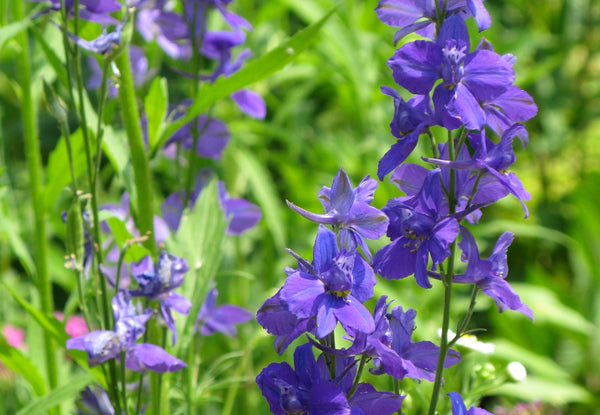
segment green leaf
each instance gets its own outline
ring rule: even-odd
[[[529,306],[534,312],[535,323],[540,324],[547,323],[571,331],[577,332],[586,336],[590,336],[598,333],[598,328],[574,310],[561,303],[556,294],[549,289],[541,286],[519,283],[513,283],[512,285],[515,290],[520,296],[523,302]]]
[[[276,246],[286,246],[285,239],[286,232],[282,212],[283,205],[278,195],[273,181],[268,171],[251,152],[240,149],[236,149],[234,153],[234,158],[241,171],[246,174],[251,184],[251,189],[263,212],[264,218],[273,237]]]
[[[155,78],[151,85],[147,95],[144,101],[144,106],[147,117],[147,126],[149,147],[153,153],[157,143],[164,128],[164,122],[168,107],[168,86],[166,78]]]
[[[122,248],[136,238],[127,230],[125,223],[118,218],[114,216],[105,220],[110,228],[120,250]],[[140,244],[134,243],[129,246],[123,259],[128,262],[138,261],[144,257],[151,254],[149,251]]]
[[[324,15],[320,20],[300,31],[287,41],[256,60],[246,65],[240,70],[227,78],[221,77],[213,84],[205,84],[198,92],[186,115],[169,125],[163,133],[159,142],[158,148],[175,132],[182,126],[196,117],[217,101],[228,96],[232,93],[269,76],[284,67],[293,60],[315,40],[321,28],[337,9],[337,5]]]
[[[20,236],[19,222],[4,214],[4,210],[0,208],[0,233],[4,237],[8,239],[8,242],[13,254],[16,256],[26,272],[28,276],[33,277],[36,273],[36,265],[26,244]]]
[[[24,19],[7,25],[0,28],[0,48],[1,50],[5,43],[24,30],[30,25],[31,21],[29,16]]]
[[[44,379],[34,364],[24,355],[17,349],[9,345],[4,336],[0,336],[0,361],[10,370],[22,376],[31,386],[34,392],[38,396],[43,396],[46,392],[46,387]]]
[[[56,202],[63,188],[71,183],[71,176],[68,172],[68,162],[67,149],[65,137],[61,137],[57,144],[50,154],[46,170],[46,183],[44,189],[44,211],[50,211]],[[76,177],[78,177],[84,173],[86,168],[84,150],[83,137],[80,128],[71,134],[70,139],[73,158],[73,166]]]
[[[537,354],[530,350],[526,349],[506,340],[500,339],[495,339],[493,343],[495,347],[494,356],[504,359],[508,362],[516,360],[523,364],[529,372],[533,372],[537,375],[548,379],[565,380],[569,380],[569,373],[566,371],[553,360],[548,357]]]
[[[188,275],[185,280],[181,292],[186,293],[186,297],[193,300],[193,305],[185,322],[185,327],[181,339],[178,343],[179,347],[186,347],[192,336],[192,330],[195,323],[196,317],[211,280],[215,277],[222,258],[222,246],[227,225],[218,197],[217,188],[217,180],[213,178],[210,182],[202,191],[191,212],[184,212],[178,231],[167,243],[169,250],[186,259],[190,268]]]
[[[42,415],[47,413],[49,409],[53,408],[66,401],[74,401],[77,397],[82,389],[92,383],[96,380],[92,374],[88,373],[75,377],[69,379],[68,383],[62,385],[51,391],[46,395],[35,400],[25,407],[20,410],[16,415]]]
[[[529,377],[520,382],[505,384],[491,391],[490,394],[497,394],[513,396],[525,401],[542,401],[556,406],[560,406],[573,402],[591,402],[593,398],[590,392],[580,386],[565,380],[555,381],[545,378]]]
[[[0,284],[7,290],[14,299],[36,322],[43,329],[46,334],[50,336],[64,349],[69,336],[66,332],[63,324],[54,317],[45,315],[34,307],[24,299],[5,282],[0,279]],[[69,350],[68,353],[80,366],[88,370],[101,385],[106,386],[106,382],[100,367],[90,368],[87,363],[87,356],[85,352],[77,350]]]
[[[41,47],[44,54],[48,62],[52,67],[58,78],[65,88],[69,88],[68,76],[64,59],[57,54],[48,41],[40,31],[37,27],[34,26],[31,31]]]

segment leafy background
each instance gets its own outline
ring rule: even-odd
[[[539,108],[538,116],[527,124],[531,140],[527,150],[518,149],[515,170],[531,193],[530,216],[526,221],[516,200],[507,199],[486,211],[476,236],[489,248],[504,229],[517,235],[509,251],[510,282],[536,315],[535,325],[515,312],[498,313],[492,301],[479,300],[473,326],[487,328],[477,336],[497,347],[491,356],[463,349],[464,367],[447,373],[447,390],[465,390],[468,401],[484,396],[483,405],[492,410],[499,405],[510,409],[519,402],[543,401],[543,413],[588,414],[600,412],[600,208],[600,3],[593,0],[486,0],[494,24],[485,34],[499,53],[516,54],[517,84],[533,96]],[[252,86],[266,98],[268,117],[262,122],[241,116],[230,102],[224,101],[215,106],[215,114],[227,121],[233,136],[217,169],[233,196],[242,196],[262,206],[263,219],[257,228],[239,238],[226,237],[216,278],[221,302],[236,303],[254,311],[284,282],[284,268],[294,262],[283,248],[288,247],[308,258],[317,228],[286,208],[285,199],[312,211],[321,211],[316,194],[343,165],[355,185],[367,174],[375,175],[377,162],[393,141],[388,125],[394,110],[390,99],[379,92],[379,85],[394,85],[385,62],[392,55],[394,29],[381,24],[373,11],[376,1],[344,1],[310,48],[280,71]],[[20,92],[15,80],[14,58],[20,51],[15,42],[0,37],[0,134],[2,154],[0,184],[0,279],[34,304],[38,301],[28,275],[33,266],[31,212],[19,114]],[[220,335],[204,338],[200,347],[202,381],[196,395],[206,414],[268,413],[268,407],[254,384],[255,375],[271,361],[291,360],[291,349],[280,358],[273,352],[272,339],[254,321],[241,326],[235,340]],[[257,58],[303,27],[320,19],[335,3],[331,0],[236,0],[232,8],[255,26],[247,44]],[[399,282],[378,281],[376,295],[386,294],[405,308],[417,309],[416,339],[435,339],[440,320],[441,289],[423,291],[410,278]],[[48,220],[51,273],[57,310],[70,306],[75,283],[71,273],[63,267],[64,229],[59,213],[69,205],[59,186]],[[31,370],[23,376],[0,372],[0,413],[13,414],[30,402],[43,382]],[[44,363],[37,339],[46,334],[6,292],[0,303],[0,321],[26,329],[28,348],[21,353],[43,374]],[[51,178],[53,150],[60,136],[57,125],[40,103],[39,123],[43,158]],[[152,164],[158,201],[175,189],[178,171],[166,158],[157,157]],[[185,97],[187,84],[170,69],[155,46],[147,48],[152,67],[168,79],[171,101]],[[116,201],[125,185],[108,162],[103,165],[101,201]],[[522,361],[529,373],[524,383],[494,384],[492,377],[503,376],[507,362]],[[33,38],[35,77],[54,82],[56,76],[37,39]],[[412,395],[404,409],[406,413],[417,413],[422,393],[427,398],[430,385],[404,381],[401,387]],[[375,207],[398,195],[393,184],[384,181],[376,191]],[[80,373],[60,354],[62,378],[75,382]],[[469,292],[458,290],[454,308],[457,320],[468,301]],[[37,28],[50,45],[61,40],[50,25]],[[7,1],[0,4],[0,25],[12,24]],[[0,357],[12,351],[0,340]],[[386,380],[373,379],[381,388],[390,388]],[[150,87],[148,82],[139,93],[142,100]],[[54,169],[64,168],[64,160],[56,160]],[[184,397],[174,394],[174,406]],[[381,241],[372,244],[373,250],[382,245]],[[68,390],[65,400],[76,393]]]

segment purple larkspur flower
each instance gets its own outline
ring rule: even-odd
[[[256,378],[256,382],[269,405],[271,412],[276,415],[298,414],[303,413],[314,415],[351,415],[351,409],[345,394],[335,383],[330,380],[326,369],[321,368],[315,360],[310,344],[305,344],[295,349],[294,360],[295,371],[287,362],[279,363],[272,363],[262,370]]]
[[[372,358],[375,368],[370,369],[370,372],[377,375],[385,373],[400,380],[405,377],[434,381],[439,351],[439,347],[428,341],[412,342],[412,333],[415,328],[414,320],[417,313],[412,308],[404,312],[400,306],[394,307],[391,313],[387,313],[388,305],[386,296],[381,296],[378,300],[373,313],[375,324],[375,330],[370,333],[359,332],[354,334],[353,344],[350,348],[337,350],[325,347],[313,341],[316,347],[328,353],[339,356],[353,356],[364,355]],[[460,354],[450,349],[443,366],[447,368],[455,364],[460,360]]]
[[[185,124],[172,135],[167,141],[165,145],[167,147],[176,143],[181,145],[185,150],[191,150],[193,146],[194,140],[192,132],[192,123],[195,123],[196,132],[198,136],[195,152],[200,156],[216,160],[220,160],[221,156],[231,137],[231,133],[225,123],[217,118],[204,115],[200,115],[190,122]],[[181,118],[184,114],[184,107],[186,112],[188,107],[180,106],[171,113],[173,120]]]
[[[466,406],[461,395],[457,392],[451,392],[447,394],[451,398],[452,411],[452,415],[493,415],[493,414],[481,408],[472,406],[467,410]]]
[[[378,176],[381,181],[382,179],[397,166],[403,162],[412,152],[416,146],[420,135],[427,128],[435,124],[433,113],[430,102],[429,97],[421,95],[413,97],[406,102],[394,89],[383,85],[380,90],[385,94],[392,97],[394,102],[394,115],[390,125],[392,135],[399,139],[380,160],[378,164]]]
[[[526,191],[519,178],[514,173],[506,171],[516,160],[512,145],[513,141],[513,137],[518,135],[519,131],[525,130],[523,126],[519,124],[513,124],[512,127],[505,131],[498,144],[496,144],[482,134],[472,133],[468,135],[470,144],[474,148],[475,152],[472,158],[464,158],[461,160],[452,161],[439,159],[423,158],[428,162],[446,168],[452,168],[462,170],[479,171],[491,177],[506,189],[504,193],[509,193],[515,196],[524,208],[526,218],[528,215],[528,210],[524,201],[531,199],[531,195]],[[498,194],[499,198],[504,196],[504,194]]]
[[[399,410],[404,397],[388,392],[378,392],[370,384],[360,383],[349,399],[348,397],[356,371],[356,361],[352,359],[344,359],[336,358],[336,368],[335,379],[330,379],[328,368],[322,354],[316,361],[310,344],[304,344],[296,349],[294,356],[294,369],[287,363],[273,363],[263,369],[256,379],[257,384],[269,404],[271,412],[276,415],[298,414],[317,415],[389,415]]]
[[[449,216],[442,209],[441,170],[435,169],[427,175],[419,192],[410,198],[398,198],[390,200],[382,210],[390,219],[387,234],[392,242],[378,251],[374,258],[374,269],[386,278],[399,279],[414,274],[417,283],[424,288],[431,288],[427,275],[427,266],[430,255],[434,267],[450,255],[450,245],[458,235],[459,227],[456,217]]]
[[[184,17],[176,12],[164,10],[160,4],[150,8],[142,8],[136,14],[136,27],[146,42],[155,40],[165,53],[175,59],[188,60],[192,55],[190,36],[190,30]]]
[[[114,415],[115,413],[114,409],[106,392],[102,389],[95,386],[89,386],[80,392],[80,398],[76,401],[77,411],[77,415]]]
[[[370,260],[371,254],[363,238],[378,239],[385,233],[388,223],[388,219],[382,211],[370,205],[377,185],[376,179],[370,179],[368,175],[353,189],[349,178],[341,167],[333,181],[331,188],[325,186],[319,191],[318,196],[326,212],[325,214],[316,214],[303,209],[287,201],[289,207],[309,220],[321,224],[331,225],[340,230],[341,246],[348,251],[360,246]]]
[[[252,317],[252,313],[245,309],[231,304],[227,304],[216,306],[216,301],[218,294],[217,288],[212,288],[207,295],[197,315],[196,328],[203,336],[210,336],[216,332],[220,332],[230,337],[234,337],[237,333],[235,325],[249,321]]]
[[[492,253],[488,259],[482,260],[474,238],[470,231],[466,227],[461,227],[462,240],[459,245],[463,252],[462,257],[464,261],[468,261],[467,268],[463,274],[459,274],[454,277],[453,282],[474,284],[495,301],[499,312],[509,309],[518,311],[534,321],[532,310],[521,301],[519,296],[505,279],[508,273],[507,254],[507,250],[512,242],[514,235],[510,232],[504,232],[499,238],[496,243]]]
[[[147,256],[143,258],[137,263],[131,265],[132,273],[139,286],[137,290],[130,290],[131,296],[144,296],[151,300],[158,300],[160,304],[161,312],[167,326],[172,331],[174,345],[177,339],[174,321],[172,315],[171,308],[181,314],[187,315],[192,305],[188,299],[173,291],[183,284],[184,278],[189,268],[185,260],[161,250],[157,264],[153,266],[151,258]]]
[[[315,327],[315,321],[311,318],[299,318],[289,310],[286,302],[281,299],[280,295],[281,289],[275,295],[266,300],[264,304],[258,310],[256,316],[257,322],[269,333],[275,335],[274,346],[278,354],[282,354],[292,342],[302,334],[307,332],[314,333]]]
[[[405,36],[410,33],[416,32],[422,36],[433,39],[435,35],[435,25],[438,21],[438,17],[435,0],[380,0],[375,10],[381,21],[391,26],[402,28],[394,35],[394,43],[396,43]],[[446,17],[457,14],[466,19],[472,15],[476,22],[480,32],[490,27],[491,23],[491,19],[483,4],[483,0],[448,0],[447,4],[442,0],[439,3],[441,8],[446,8]]]
[[[371,332],[375,328],[372,316],[362,303],[373,297],[373,288],[375,284],[375,276],[369,264],[355,251],[338,250],[336,235],[330,230],[320,224],[313,250],[313,265],[310,264],[294,254],[296,258],[304,263],[304,267],[288,276],[280,292],[280,298],[287,304],[289,311],[299,318],[316,318],[316,336],[321,339],[333,331],[338,321],[345,327],[349,327],[357,331]]]
[[[396,82],[414,94],[428,95],[434,86],[433,99],[435,110],[445,127],[449,129],[455,129],[463,125],[470,129],[482,130],[486,124],[486,114],[480,103],[491,101],[507,91],[514,81],[515,77],[512,65],[501,56],[490,50],[479,48],[469,53],[470,43],[467,27],[459,16],[453,15],[445,21],[435,42],[419,40],[404,45],[395,52],[388,62]]]
[[[117,0],[80,0],[79,7],[79,17],[85,20],[103,24],[116,24],[118,21],[109,14],[121,10],[121,3]],[[38,14],[34,17],[48,13],[61,10],[61,0],[30,0],[28,1],[41,2],[49,1],[52,5]],[[69,17],[73,18],[75,5],[75,0],[63,0]]]
[[[139,371],[152,370],[158,372],[175,371],[185,367],[185,363],[170,355],[158,346],[134,343],[141,337],[145,330],[145,324],[153,313],[151,309],[147,309],[141,314],[137,314],[136,308],[131,302],[131,295],[125,291],[119,291],[112,301],[112,305],[115,322],[113,331],[105,330],[93,331],[85,335],[67,340],[66,349],[76,349],[85,351],[88,355],[88,363],[91,368],[113,358],[119,358],[121,352],[125,350],[125,364],[128,369]]]
[[[223,182],[218,183],[219,200],[224,212],[225,218],[229,221],[227,229],[227,234],[234,235],[239,235],[252,228],[260,221],[262,214],[259,207],[241,198],[233,198],[228,195]],[[185,190],[170,194],[161,205],[161,209],[165,221],[175,233],[179,227],[184,209]],[[197,176],[196,183],[188,202],[188,208],[192,209],[196,202],[201,192],[214,174],[210,169],[202,169]]]

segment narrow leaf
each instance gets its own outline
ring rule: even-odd
[[[49,409],[53,408],[66,401],[74,401],[81,390],[96,380],[92,374],[88,373],[69,379],[69,382],[54,389],[46,395],[39,398],[20,410],[16,415],[42,415],[47,413]]]
[[[167,80],[164,78],[155,78],[151,85],[147,95],[144,101],[144,106],[147,118],[148,146],[153,152],[164,127],[164,122],[168,107],[168,89]]]
[[[0,48],[1,50],[5,43],[24,30],[29,26],[31,22],[30,17],[26,17],[25,19],[12,23],[0,28]]]
[[[321,28],[337,9],[335,6],[318,21],[295,34],[292,38],[280,45],[263,56],[248,64],[228,78],[221,77],[213,84],[207,84],[199,90],[193,103],[185,116],[170,124],[161,136],[158,148],[175,132],[185,124],[202,113],[206,109],[219,100],[228,96],[232,93],[269,76],[284,67],[293,60],[315,40]]]
[[[0,336],[0,360],[5,367],[14,372],[22,376],[31,386],[34,392],[38,396],[43,396],[46,392],[46,387],[44,379],[35,365],[24,355],[17,349],[9,345],[4,336]]]

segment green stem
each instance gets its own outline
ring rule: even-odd
[[[135,88],[130,65],[128,48],[127,44],[115,61],[120,72],[119,93],[119,99],[121,106],[121,111],[129,145],[131,162],[134,174],[134,179],[137,195],[137,203],[135,207],[137,228],[142,236],[147,235],[148,239],[144,242],[144,246],[156,257],[157,251],[155,240],[153,223],[154,213],[154,202],[151,181],[151,176],[147,154],[143,138],[135,94]]]
[[[361,357],[355,378],[352,386],[347,396],[349,400],[349,398],[353,395],[356,390],[364,369],[366,361],[368,359],[366,354],[363,354]]]
[[[126,353],[123,349],[120,353],[121,380],[122,382],[121,397],[123,405],[124,411],[123,410],[124,415],[128,415],[127,394],[126,370],[125,361],[126,357]]]
[[[32,197],[32,204],[34,216],[34,242],[36,269],[36,284],[41,300],[41,308],[43,313],[50,315],[54,310],[51,281],[49,277],[48,266],[47,243],[43,197],[42,174],[42,167],[37,126],[37,115],[33,96],[30,55],[27,31],[24,31],[15,36],[22,52],[17,54],[16,59],[18,78],[22,93],[21,113],[23,128],[23,135],[26,153],[26,159],[29,172]],[[43,336],[43,345],[45,356],[47,377],[50,389],[55,389],[58,384],[58,379],[55,355],[55,346],[49,336]],[[23,1],[11,1],[14,21],[22,21],[25,17]],[[59,414],[59,407],[54,407],[50,412],[54,414]]]
[[[400,395],[400,383],[398,379],[397,378],[393,378],[393,386],[394,392],[396,395]],[[402,415],[402,412],[400,407],[397,412],[398,415]]]
[[[429,415],[435,414],[440,392],[446,355],[449,348],[448,335],[450,316],[452,293],[452,282],[454,275],[454,260],[456,248],[456,239],[450,246],[450,254],[448,261],[447,272],[441,276],[444,287],[444,297],[440,347],[433,390],[429,408]],[[454,169],[450,169],[450,176],[448,194],[448,198],[449,214],[454,214],[456,209],[455,192],[455,187],[456,175]],[[449,160],[454,161],[455,157],[454,139],[449,131],[448,133],[448,140]]]

